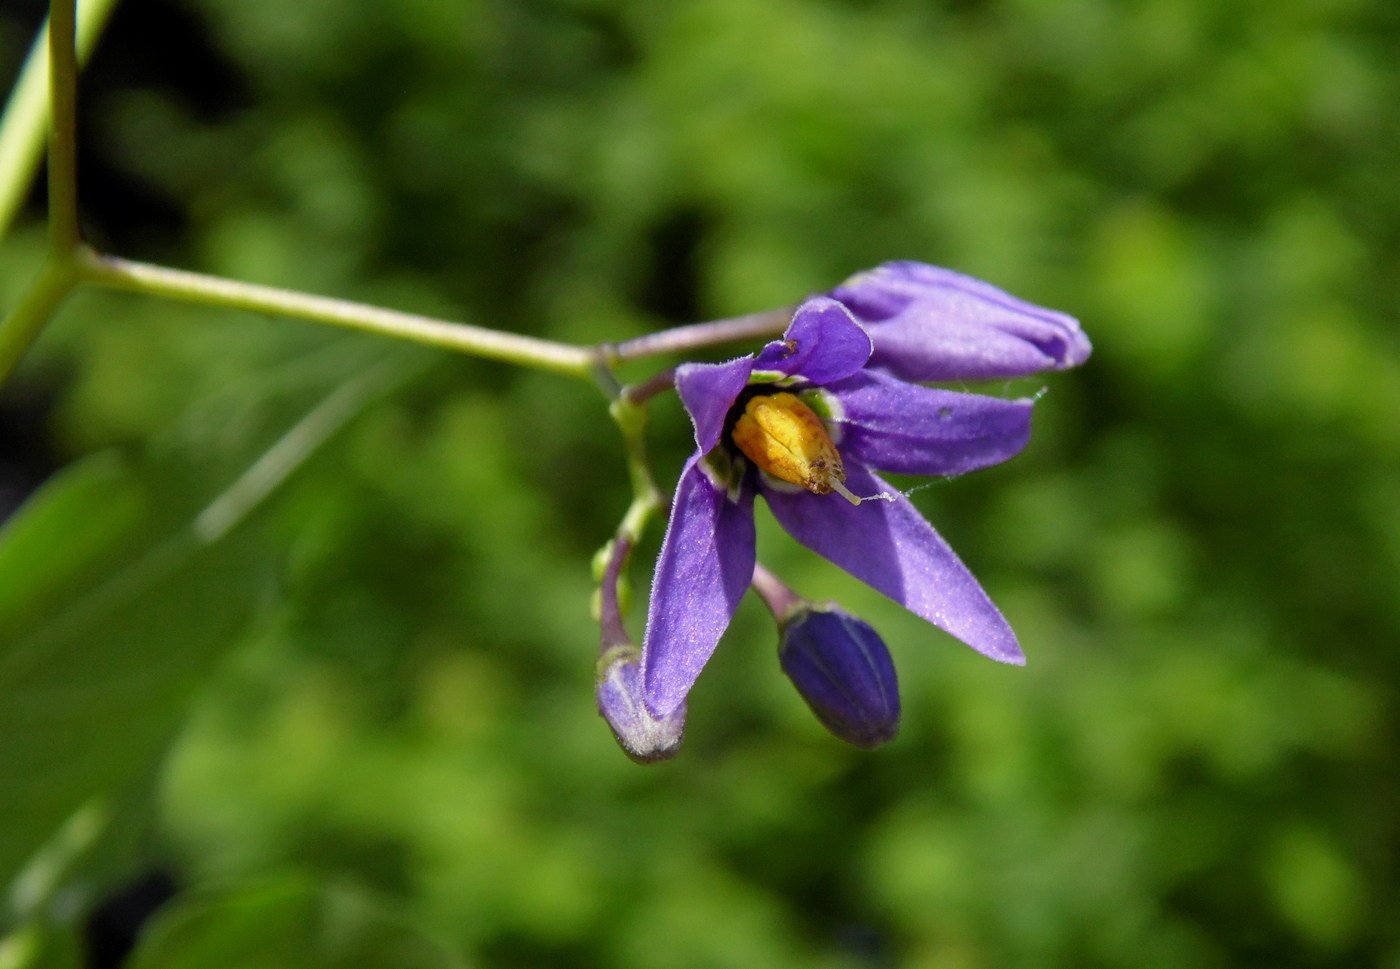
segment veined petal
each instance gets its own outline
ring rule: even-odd
[[[859,496],[885,492],[896,495],[893,501],[869,500],[855,506],[827,496],[762,489],[776,519],[797,541],[983,654],[998,661],[1020,665],[1025,661],[1012,629],[967,568],[913,505],[876,475],[854,462],[847,462],[847,486]]]
[[[654,577],[641,662],[646,703],[655,717],[665,718],[679,707],[714,650],[752,578],[756,555],[752,489],[744,487],[735,501],[710,479],[699,454],[688,461],[677,487]]]
[[[871,339],[842,304],[828,297],[814,297],[799,305],[782,340],[770,342],[760,353],[754,363],[754,370],[777,372],[818,384],[824,384],[856,372],[869,360],[872,350]]]
[[[1092,347],[1075,318],[1025,302],[984,281],[925,263],[891,262],[848,279],[831,294],[850,309],[871,335],[875,349],[870,362],[909,380],[943,380],[1004,378],[1076,366],[1088,358]]]
[[[753,357],[743,357],[721,364],[684,364],[677,368],[675,381],[678,394],[693,422],[696,440],[700,453],[706,453],[713,449],[719,441],[728,411],[746,385],[754,365]]]
[[[902,381],[883,373],[866,370],[825,388],[841,405],[833,420],[840,428],[840,454],[882,471],[922,475],[954,476],[1003,462],[1022,450],[1030,438],[1031,399],[1011,400],[926,387]]]

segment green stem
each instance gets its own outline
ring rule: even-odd
[[[28,348],[53,316],[61,303],[78,281],[77,269],[69,259],[50,258],[39,275],[0,324],[0,386],[6,380]]]
[[[202,304],[284,316],[385,335],[477,356],[593,380],[600,361],[595,349],[381,308],[351,301],[313,295],[121,259],[84,249],[78,253],[82,280],[107,287]]]
[[[49,93],[50,78],[49,38],[47,23],[36,38],[0,118],[0,238],[4,235],[25,198],[41,157],[50,114]],[[117,0],[83,0],[77,12],[77,51],[80,61],[88,56]]]
[[[77,76],[76,31],[76,0],[51,0],[49,32],[51,127],[48,176],[50,247],[53,254],[69,253],[79,242],[76,177],[76,98]]]
[[[640,539],[647,523],[655,513],[666,507],[667,499],[657,486],[651,473],[645,447],[645,434],[648,412],[645,404],[635,404],[624,396],[619,396],[611,403],[610,412],[618,426],[623,440],[631,486],[634,498],[618,530],[618,536],[627,538],[634,544]]]
[[[646,406],[633,403],[618,393],[609,407],[623,440],[633,498],[613,537],[594,557],[595,576],[600,580],[598,604],[604,656],[610,648],[630,643],[621,617],[627,597],[624,590],[630,589],[624,571],[631,550],[640,541],[650,520],[667,506],[667,499],[654,482],[645,453],[645,431],[648,414]]]

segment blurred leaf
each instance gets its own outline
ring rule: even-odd
[[[1264,881],[1275,905],[1299,937],[1322,950],[1340,950],[1350,943],[1367,918],[1369,905],[1365,889],[1355,868],[1342,852],[1324,833],[1296,823],[1285,827],[1273,837],[1261,866]]]
[[[144,776],[207,673],[244,630],[271,578],[274,552],[258,530],[255,514],[265,499],[335,431],[404,372],[405,356],[369,369],[362,350],[338,354],[334,369],[317,359],[298,382],[258,381],[197,408],[198,422],[177,429],[176,437],[126,465],[107,454],[82,461],[44,488],[0,532],[0,771],[6,786],[0,805],[0,884],[8,883],[19,867],[80,806]]]
[[[105,452],[60,471],[0,531],[0,629],[16,621],[22,612],[38,612],[46,598],[87,563],[109,551],[139,525],[141,493],[129,469],[115,452]]]
[[[71,929],[56,929],[40,922],[32,922],[16,928],[0,938],[0,966],[4,969],[82,969],[84,962],[79,939]]]
[[[462,962],[440,946],[397,921],[369,899],[347,890],[319,889],[292,877],[236,889],[201,893],[172,903],[158,914],[145,932],[129,963],[131,969],[222,969],[244,966],[262,969],[313,969],[333,966],[337,969],[421,969],[462,966]]]

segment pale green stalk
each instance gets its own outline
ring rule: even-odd
[[[49,193],[50,251],[41,273],[0,325],[0,384],[6,378],[48,322],[77,281],[76,250],[79,244],[76,189],[76,92],[77,72],[75,0],[51,0],[49,31],[49,90],[51,118],[48,189]]]
[[[8,230],[30,187],[42,154],[50,115],[49,90],[49,36],[47,22],[36,38],[0,118],[0,238]],[[117,0],[84,0],[77,10],[77,58],[86,60]]]
[[[81,279],[108,287],[213,306],[219,306],[290,317],[389,336],[487,358],[584,378],[591,377],[598,366],[598,354],[593,348],[557,342],[353,302],[136,262],[83,250],[80,254]]]

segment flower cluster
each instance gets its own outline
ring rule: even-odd
[[[1032,403],[924,386],[923,381],[1000,379],[1078,365],[1091,348],[1075,319],[1013,298],[984,282],[924,264],[898,261],[852,277],[828,295],[814,297],[798,306],[784,335],[755,354],[718,364],[684,364],[675,373],[675,387],[693,423],[696,449],[681,472],[653,582],[645,639],[634,678],[647,714],[657,722],[674,719],[756,574],[754,501],[759,495],[792,538],[991,659],[1020,665],[1025,660],[1011,628],[968,569],[909,501],[880,477],[881,472],[933,476],[955,476],[1005,461],[1020,451],[1029,438]],[[870,747],[893,737],[899,711],[894,672],[883,643],[869,626],[833,608],[801,603],[781,620],[783,666],[822,721],[840,737]]]

